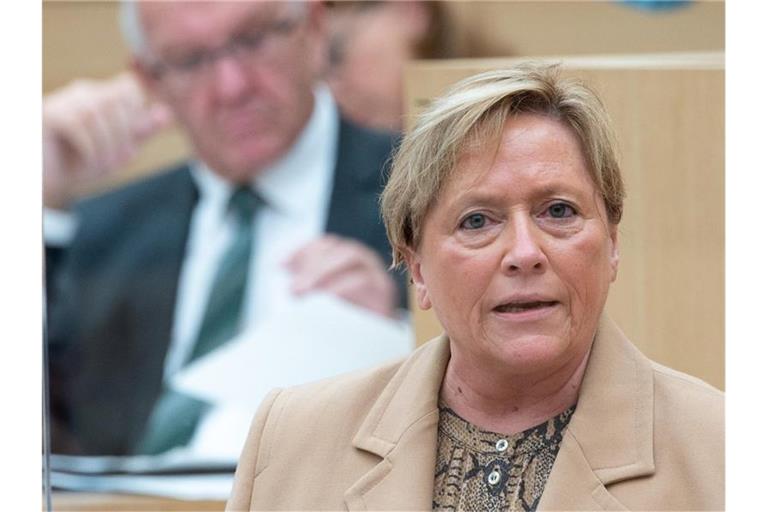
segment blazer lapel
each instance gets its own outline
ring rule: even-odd
[[[75,289],[74,302],[61,311],[75,324],[69,332],[64,333],[65,339],[76,339],[83,352],[77,353],[80,365],[68,388],[72,430],[84,438],[83,449],[89,453],[117,454],[130,452],[141,433],[161,385],[165,353],[169,344],[179,271],[185,248],[190,215],[196,199],[196,191],[186,165],[157,175],[106,197],[80,206],[82,213],[89,223],[83,236],[91,237],[108,227],[112,230],[107,248],[85,240],[88,259],[78,256],[79,264],[88,266],[73,277],[80,280]],[[103,216],[107,217],[105,226],[100,225]],[[82,309],[73,312],[70,307]]]
[[[381,223],[376,202],[383,183],[383,165],[388,153],[383,148],[391,148],[391,143],[382,146],[381,140],[357,128],[341,118],[338,127],[337,152],[333,178],[333,185],[326,225],[326,230],[339,235],[367,240],[367,232],[374,224]]]
[[[428,510],[432,508],[432,497],[436,454],[438,417],[437,400],[442,379],[449,356],[448,340],[443,336],[421,347],[419,357],[413,358],[408,365],[401,368],[374,405],[353,441],[355,447],[381,457],[380,461],[348,489],[344,496],[348,510]]]
[[[435,410],[414,423],[397,444],[387,451],[377,450],[383,459],[345,492],[344,497],[348,510],[431,510],[436,450],[437,427],[439,412]]]
[[[606,488],[619,481],[649,475],[654,472],[653,447],[653,378],[650,363],[624,336],[608,317],[602,317],[589,362],[582,384],[577,408],[569,424],[539,506],[539,510],[622,510],[626,509]]]
[[[129,313],[133,319],[130,343],[135,347],[133,354],[145,354],[135,359],[141,362],[141,379],[134,379],[132,396],[126,399],[134,402],[132,419],[135,423],[130,430],[133,444],[136,437],[142,432],[145,419],[151,412],[155,399],[160,392],[164,370],[165,355],[170,344],[178,283],[186,246],[191,214],[197,199],[197,190],[186,167],[168,176],[168,182],[158,189],[147,216],[134,232],[142,234],[133,238],[133,271],[126,298]]]
[[[135,261],[134,289],[131,295],[132,308],[140,320],[136,325],[145,325],[151,328],[137,336],[137,343],[146,344],[146,349],[155,351],[167,349],[170,339],[176,300],[177,288],[188,236],[191,215],[197,198],[197,192],[187,165],[168,176],[168,182],[154,192],[157,196],[140,228],[134,231],[142,235],[134,239]],[[165,359],[160,355],[156,360]],[[153,290],[148,295],[147,290]]]
[[[537,510],[626,510],[626,508],[609,493],[588,462],[577,440],[570,431],[566,431],[553,469],[546,484],[543,496]]]
[[[625,506],[609,492],[610,484],[654,473],[653,448],[653,380],[651,364],[623,335],[611,321],[605,317],[601,320],[581,389],[579,403],[566,431],[562,444],[539,505],[539,510],[626,510]],[[418,357],[414,357],[408,365],[401,368],[377,401],[353,440],[355,447],[380,457],[379,461],[345,492],[345,502],[349,510],[414,509],[431,509],[438,421],[437,398],[449,356],[448,339],[443,336],[423,346]]]

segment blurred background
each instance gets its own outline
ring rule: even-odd
[[[722,1],[675,2],[671,1],[513,1],[473,1],[423,2],[439,15],[437,35],[432,36],[441,46],[427,50],[437,57],[463,58],[651,53],[656,52],[723,52],[725,47],[725,7]],[[43,1],[43,94],[81,78],[107,78],[127,68],[129,53],[121,37],[118,24],[118,1]],[[135,160],[121,172],[99,184],[97,189],[113,186],[181,158],[185,153],[184,143],[178,133],[169,131],[149,141]],[[375,4],[388,2],[329,2],[343,5],[336,11],[343,11],[345,4]],[[350,28],[342,22],[334,24],[331,7],[331,27],[342,31]]]

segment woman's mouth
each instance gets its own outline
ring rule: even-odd
[[[494,308],[494,311],[502,313],[519,313],[551,307],[557,304],[557,301],[531,301],[527,302],[513,302],[500,305]]]

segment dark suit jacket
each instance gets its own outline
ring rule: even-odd
[[[49,335],[52,407],[55,428],[54,451],[90,454],[129,454],[140,435],[161,388],[165,357],[170,341],[179,275],[185,250],[191,215],[197,199],[196,187],[186,164],[140,182],[82,203],[77,209],[80,225],[74,241],[65,253],[49,259],[48,282],[53,284],[49,299]],[[337,161],[326,231],[361,241],[375,250],[389,264],[390,250],[378,209],[378,197],[386,179],[383,170],[393,148],[393,137],[368,131],[342,121],[340,125]],[[402,305],[406,303],[402,275],[398,275]]]

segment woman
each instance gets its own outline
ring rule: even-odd
[[[596,96],[581,84],[560,77],[557,68],[529,65],[470,77],[433,104],[402,143],[381,203],[396,262],[408,264],[420,308],[433,308],[446,334],[422,346],[403,362],[270,394],[256,415],[236,475],[230,509],[636,509],[723,509],[723,394],[706,384],[647,360],[603,313],[609,287],[619,269],[618,234],[624,191],[607,115]]]

